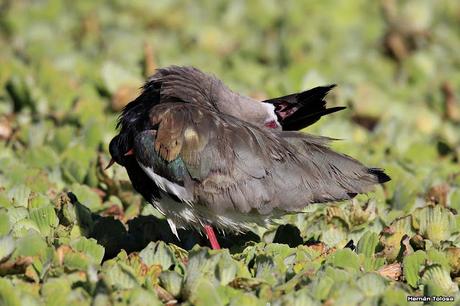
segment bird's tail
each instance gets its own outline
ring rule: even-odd
[[[275,112],[278,116],[278,120],[282,126],[284,130],[300,130],[318,121],[322,116],[345,109],[347,107],[338,107],[326,108],[326,102],[325,98],[329,91],[337,85],[332,85],[315,87],[309,90],[263,101],[263,102],[273,104],[275,107]]]

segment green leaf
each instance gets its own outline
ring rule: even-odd
[[[276,275],[278,274],[277,268],[273,259],[271,256],[263,255],[259,255],[255,258],[254,269],[256,272],[254,276],[258,279],[263,279],[268,283],[272,285],[275,285],[277,281]],[[279,268],[283,269],[283,267]]]
[[[224,305],[224,304],[217,292],[216,288],[210,280],[206,279],[199,279],[196,285],[195,290],[191,293],[190,300],[193,304],[198,306],[201,305]]]
[[[9,233],[11,229],[11,225],[10,220],[6,211],[4,210],[0,210],[0,236],[4,236],[8,234]]]
[[[376,273],[366,273],[357,281],[357,285],[362,291],[366,296],[378,296],[380,295],[385,291],[385,287],[386,283],[385,279]]]
[[[443,241],[448,240],[453,232],[456,230],[456,220],[453,214],[448,210],[438,205],[439,206],[429,206],[419,209],[414,212],[414,227],[417,228],[422,236],[430,240],[437,246]]]
[[[27,186],[23,185],[18,185],[14,187],[8,192],[8,197],[15,207],[27,207],[28,203],[28,198],[31,191]]]
[[[22,237],[26,235],[30,232],[33,232],[40,233],[40,230],[37,224],[33,221],[29,219],[22,219],[15,223],[13,227],[12,232],[13,236],[18,237]]]
[[[393,287],[388,287],[382,295],[382,301],[381,305],[405,306],[408,304],[407,299],[407,297],[408,293],[402,289]]]
[[[91,161],[95,159],[95,151],[90,148],[86,148],[79,144],[75,146],[69,148],[63,153],[62,158],[61,168],[63,173],[64,178],[68,181],[72,183],[83,183],[85,179],[89,169]]]
[[[451,295],[459,291],[458,285],[453,282],[448,272],[442,266],[438,265],[433,265],[428,267],[425,271],[421,280],[421,283],[425,285],[424,293],[430,296],[435,295]]]
[[[91,258],[85,254],[81,252],[69,252],[64,255],[64,258],[63,263],[65,268],[69,270],[75,270],[86,271],[88,268],[90,264],[91,260]]]
[[[359,259],[357,254],[350,250],[351,249],[346,248],[346,249],[336,251],[336,252],[331,255],[327,258],[327,262],[337,267],[346,268],[350,268],[354,270],[358,270],[360,266],[359,265]]]
[[[183,286],[183,276],[178,273],[174,271],[163,271],[160,275],[160,282],[161,286],[174,296],[176,298],[180,296]]]
[[[383,231],[380,240],[384,247],[383,252],[389,263],[394,262],[398,256],[401,250],[401,244],[403,237],[407,236],[410,237],[414,235],[414,231],[412,225],[412,217],[413,216],[409,215],[404,217],[399,218],[393,221],[389,227]]]
[[[62,278],[50,278],[44,283],[41,291],[47,306],[48,305],[53,306],[66,305],[68,301],[69,296],[71,292],[71,288],[69,283],[66,279]]]
[[[37,256],[42,259],[46,258],[48,250],[48,246],[44,240],[43,240],[42,236],[35,232],[30,231],[24,236],[19,238],[16,242],[16,249],[14,253],[13,257],[24,256]]]
[[[323,304],[319,301],[314,299],[310,296],[310,292],[307,288],[303,288],[301,289],[296,291],[283,294],[280,300],[282,304],[276,304],[276,302],[273,304],[277,305],[288,306],[288,305],[297,306],[319,306]]]
[[[24,207],[12,207],[10,208],[9,208],[7,213],[9,217],[11,224],[15,224],[15,223],[28,217],[29,214],[27,209]]]
[[[101,263],[104,256],[104,252],[105,250],[102,246],[98,244],[96,240],[92,238],[89,239],[84,237],[80,237],[70,242],[70,246],[75,250],[81,252],[85,254],[91,259],[92,263],[99,265]]]
[[[230,304],[228,305],[233,306],[250,305],[259,306],[263,306],[267,305],[267,302],[257,298],[258,297],[253,294],[249,293],[242,293],[244,294],[239,294],[230,299]]]
[[[376,257],[375,254],[376,249],[379,243],[379,238],[377,234],[373,232],[368,231],[362,236],[357,245],[357,253],[360,254],[360,260],[366,272],[367,271],[374,271],[381,267],[385,263],[385,259],[381,257]]]
[[[0,238],[0,263],[6,261],[4,260],[8,259],[15,249],[15,240],[10,236],[3,236],[1,237]]]
[[[219,261],[216,267],[216,276],[219,280],[220,284],[224,286],[231,282],[231,281],[235,279],[237,273],[238,267],[234,260],[231,257],[229,253],[222,253]]]
[[[74,184],[73,183],[71,191],[77,196],[79,202],[90,209],[92,211],[97,211],[101,209],[102,207],[102,201],[98,194],[86,185]]]
[[[430,264],[438,264],[442,266],[445,269],[450,272],[450,267],[448,258],[446,253],[432,248],[427,251],[427,259]]]
[[[39,194],[33,194],[29,199],[28,209],[35,209],[50,205],[52,205],[52,204],[49,198],[43,195]]]
[[[357,249],[356,250],[358,254],[363,254],[367,257],[372,257],[379,242],[379,238],[377,234],[373,232],[367,231],[361,238],[359,241],[357,245]]]
[[[425,263],[427,256],[424,251],[419,250],[403,258],[403,270],[404,276],[408,284],[415,288],[419,287],[418,286],[418,282],[420,279],[421,266]]]
[[[30,86],[31,86],[30,82],[27,82],[26,79],[17,75],[13,75],[6,85],[5,89],[11,98],[14,104],[14,109],[18,111],[19,110],[25,107],[29,107],[33,110],[35,109],[35,105],[32,98],[30,90]]]
[[[54,137],[51,144],[58,152],[62,152],[66,150],[70,144],[72,140],[74,135],[76,134],[76,130],[74,126],[69,125],[65,125],[54,131]]]
[[[150,242],[139,254],[143,262],[149,266],[156,264],[162,266],[163,270],[168,270],[174,263],[174,255],[170,248],[163,242],[159,241],[160,242]]]
[[[187,267],[187,272],[185,276],[184,285],[184,292],[187,297],[195,293],[198,284],[200,280],[207,279],[217,286],[218,280],[216,277],[216,267],[221,257],[216,254],[211,254],[207,248],[197,248],[192,250],[189,254],[189,259]]]
[[[330,292],[330,291],[334,284],[334,280],[331,278],[327,276],[322,276],[324,277],[319,277],[314,279],[312,282],[308,287],[311,295],[317,300],[325,300],[328,296]]]
[[[134,270],[130,267],[126,265],[121,263],[109,262],[105,262],[103,266],[104,278],[106,280],[107,284],[115,289],[131,289],[139,286]]]
[[[41,233],[46,236],[49,236],[59,223],[59,220],[56,214],[53,206],[48,205],[39,208],[35,208],[30,210],[30,219],[36,223],[39,228]]]
[[[447,248],[446,253],[448,262],[450,266],[451,272],[454,274],[458,274],[460,271],[460,248]]]
[[[24,160],[28,165],[32,167],[43,168],[50,168],[50,169],[54,167],[58,164],[59,160],[58,155],[54,151],[54,150],[49,147],[45,146],[35,147],[33,150],[28,150],[24,156]]]
[[[12,285],[9,280],[4,278],[0,278],[0,305],[14,306],[18,306],[22,305],[21,301],[18,295],[18,293]]]
[[[156,295],[149,291],[142,288],[134,288],[130,293],[130,295],[128,301],[128,305],[137,306],[142,306],[146,305],[159,306],[163,305]]]

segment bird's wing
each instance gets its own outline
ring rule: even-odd
[[[186,202],[207,206],[212,211],[237,211],[244,214],[254,209],[262,214],[269,213],[274,209],[293,211],[299,210],[310,203],[348,199],[358,193],[367,191],[373,185],[379,182],[379,176],[352,158],[333,152],[327,147],[325,139],[294,132],[271,133],[240,120],[189,104],[176,102],[163,104],[153,107],[150,113],[151,130],[144,131],[136,137],[134,149],[138,162],[147,173],[162,189]]]
[[[269,118],[276,119],[273,107],[244,95],[239,94],[231,90],[220,80],[193,67],[170,66],[170,67],[158,69],[156,73],[145,83],[144,90],[144,94],[159,93],[162,101],[180,101],[190,103],[242,119],[256,125],[262,125]]]
[[[319,86],[305,91],[263,101],[265,103],[273,104],[279,121],[283,128],[283,130],[299,130],[311,125],[320,119],[324,115],[339,111],[345,109],[345,107],[338,107],[326,108],[326,102],[325,97],[335,85],[330,85],[328,86]]]
[[[193,67],[170,66],[170,67],[158,69],[156,73],[147,81],[144,87],[144,93],[159,92],[162,100],[174,100],[192,103],[234,116],[256,124],[258,119],[266,119],[273,110],[263,106],[269,104],[274,105],[274,112],[282,126],[283,130],[299,130],[316,122],[324,115],[339,111],[346,107],[337,107],[327,108],[325,98],[328,93],[335,85],[316,87],[305,91],[263,101],[262,103],[244,95],[233,92],[220,80]]]
[[[137,134],[134,145],[134,152],[139,163],[152,178],[161,185],[167,181],[163,189],[168,192],[172,191],[171,183],[175,184],[178,198],[199,203],[217,211],[223,209],[236,209],[240,211],[248,211],[269,202],[275,195],[276,190],[272,186],[264,185],[264,178],[269,179],[268,172],[275,160],[282,160],[289,152],[273,136],[231,116],[227,116],[187,103],[164,103],[153,107],[150,114],[151,129]],[[152,174],[162,177],[163,181]]]
[[[207,107],[212,109],[217,110],[217,103],[230,103],[239,96],[223,84],[220,80],[193,67],[187,66],[172,66],[158,69],[156,73],[148,79],[144,87],[147,92],[150,89],[160,90],[161,98],[165,100],[177,100],[185,102],[194,103],[203,107]],[[222,99],[226,101],[218,101]]]

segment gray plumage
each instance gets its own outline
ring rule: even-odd
[[[220,113],[231,115],[261,127],[268,121],[277,119],[273,111],[274,107],[273,105],[261,102],[251,98],[237,93],[229,89],[222,81],[195,68],[191,67],[184,67],[173,66],[165,68],[159,69],[157,73],[148,80],[146,87],[161,87],[161,99],[165,101],[182,101],[208,108]]]
[[[151,126],[157,126],[156,131],[150,130],[140,133],[136,138],[134,149],[139,163],[144,166],[153,165],[152,169],[171,183],[188,190],[190,196],[183,208],[191,212],[197,218],[190,218],[190,212],[184,216],[176,212],[169,212],[168,217],[181,226],[189,224],[199,227],[205,224],[213,224],[224,229],[241,230],[249,225],[244,222],[261,222],[280,215],[280,211],[291,212],[299,211],[309,204],[343,200],[352,198],[355,194],[369,191],[373,185],[379,183],[379,176],[371,170],[352,158],[332,151],[327,145],[329,139],[296,132],[274,131],[263,130],[249,123],[227,115],[221,114],[187,103],[166,103],[154,106],[150,112]],[[174,195],[180,200],[183,196],[178,193]],[[174,163],[175,168],[164,168]]]
[[[382,170],[365,166],[353,158],[333,151],[328,146],[330,139],[294,131],[282,131],[279,125],[271,129],[265,128],[267,121],[277,119],[273,105],[259,102],[231,91],[221,81],[194,68],[180,67],[170,67],[159,71],[147,81],[141,96],[126,107],[120,120],[121,132],[111,143],[111,153],[115,160],[126,167],[135,187],[168,218],[174,233],[176,226],[201,228],[205,225],[213,225],[224,230],[241,231],[249,230],[250,223],[264,223],[287,212],[298,212],[310,204],[350,199],[357,194],[370,191],[373,185],[385,182],[390,179]],[[329,86],[294,95],[273,99],[274,103],[289,103],[283,105],[283,111],[294,105],[293,110],[302,109],[301,115],[289,124],[296,126],[301,118],[314,122],[323,115],[337,110],[325,108],[324,95],[333,87]],[[313,115],[309,116],[303,99],[313,94],[318,96]],[[133,148],[133,157],[122,154]]]

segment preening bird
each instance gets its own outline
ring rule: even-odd
[[[325,97],[334,85],[314,88],[306,91],[264,101],[258,101],[232,91],[218,79],[195,68],[172,66],[159,70],[147,80],[140,95],[124,108],[118,123],[119,133],[112,139],[109,148],[113,161],[125,167],[134,188],[150,203],[166,217],[173,233],[178,236],[176,228],[194,228],[200,231],[204,230],[213,248],[220,248],[213,229],[237,232],[248,231],[253,223],[264,224],[289,212],[298,212],[311,203],[323,203],[351,199],[357,194],[370,191],[373,185],[390,181],[390,177],[378,168],[369,168],[349,156],[335,152],[328,147],[329,138],[311,135],[297,131],[317,121],[323,116],[340,110],[345,107],[326,108]]]

